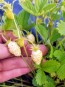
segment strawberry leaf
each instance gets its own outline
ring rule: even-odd
[[[5,20],[2,26],[2,29],[5,30],[10,30],[13,26],[12,25],[14,24],[13,20],[6,18],[5,19]]]
[[[51,77],[47,76],[47,80],[44,85],[44,87],[55,87],[55,85],[54,81]]]
[[[44,63],[43,68],[43,69],[45,72],[52,73],[56,71],[58,71],[56,70],[60,67],[60,63],[55,60],[48,60]]]
[[[64,65],[63,63],[59,69],[58,68],[57,74],[59,79],[64,80],[65,78],[65,62]]]
[[[63,50],[63,52],[60,50],[55,50],[54,54],[54,58],[55,56],[57,60],[58,59],[60,61],[64,61],[65,57],[65,52]]]
[[[22,7],[24,10],[34,15],[37,14],[36,13],[36,11],[31,1],[31,0],[20,1],[21,0],[19,0]],[[35,14],[34,14],[34,13],[35,13]]]
[[[22,29],[27,29],[29,17],[30,17],[30,14],[28,13],[24,10],[23,10],[16,16],[15,16],[18,26]]]
[[[61,35],[60,35],[56,29],[53,29],[52,33],[51,34],[50,41],[53,42],[57,40],[59,38],[60,38]]]
[[[48,31],[44,26],[39,24],[40,25],[36,25],[35,27],[36,31],[40,34],[44,41],[46,41],[48,37]]]
[[[60,34],[65,36],[65,22],[61,21],[60,22],[58,25],[57,29]]]
[[[46,80],[46,76],[44,72],[43,72],[41,68],[37,70],[36,77],[35,76],[37,84],[41,86],[42,85],[43,85]]]

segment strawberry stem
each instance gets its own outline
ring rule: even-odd
[[[18,37],[21,38],[20,35],[20,31],[17,25],[15,18],[12,20],[14,20],[15,26],[18,32]]]

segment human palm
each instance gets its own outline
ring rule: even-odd
[[[31,55],[31,49],[30,51],[31,45],[26,42],[28,41],[25,41],[25,46],[28,56],[26,55],[24,50],[22,47],[21,50],[23,57],[21,56],[22,57],[17,57],[11,54],[8,49],[7,45],[4,43],[6,42],[4,38],[2,36],[2,31],[0,34],[0,83],[8,80],[14,78],[28,73],[31,72],[31,69],[33,72],[34,68],[32,58],[30,57]],[[47,52],[47,48],[43,45],[39,45],[39,48],[42,52],[44,56]],[[11,39],[14,40],[15,38],[15,37],[10,31],[5,35],[7,39]]]

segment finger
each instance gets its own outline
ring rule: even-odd
[[[2,36],[1,35],[2,31],[0,29],[0,43],[4,42],[2,40]]]
[[[4,42],[2,40],[1,34],[0,36],[0,43]]]
[[[9,52],[8,48],[5,44],[1,44],[0,42],[0,59],[9,58],[7,57],[15,56],[13,55]],[[27,45],[28,44],[25,40],[25,45]]]
[[[31,44],[27,44],[25,49],[23,47],[21,49],[22,54],[24,57],[29,56],[30,58],[32,51],[31,49],[32,48],[32,45]],[[41,50],[44,57],[47,53],[48,52],[48,48],[45,45],[42,44],[41,45],[39,45],[39,50]],[[25,51],[25,50],[27,50]]]
[[[42,52],[43,56],[45,56],[48,52],[48,48],[44,45],[40,44],[39,47],[39,48]]]
[[[5,32],[5,33],[2,32],[4,37],[2,37],[3,42],[6,42],[6,38],[7,40],[12,40],[12,41],[15,41],[18,37],[14,35],[14,33],[10,30]],[[24,38],[24,45],[26,46],[28,44],[28,41],[23,36],[22,38]],[[4,38],[4,37],[6,37]]]
[[[12,40],[12,41],[17,38],[10,29],[9,31],[3,32],[2,30],[3,36],[2,39],[4,43],[5,42],[7,41],[3,38],[4,37],[8,40]]]
[[[0,44],[0,59],[6,58],[11,56],[11,55],[7,47],[8,46],[3,45],[5,44]],[[28,44],[25,46],[25,50],[23,46],[21,49],[22,54],[24,57],[29,56],[30,58],[32,50],[31,49],[32,45]],[[43,56],[47,54],[48,50],[46,46],[44,45],[39,45],[39,48],[42,52]]]
[[[29,68],[18,68],[20,69],[9,70],[11,71],[0,72],[0,83],[4,82],[13,78],[26,74],[30,72]]]
[[[0,59],[3,59],[11,56],[10,52],[8,50],[7,46],[3,44],[0,44]]]
[[[21,58],[23,57],[13,57],[15,58],[11,58],[5,59],[0,61],[0,72],[3,71],[8,71],[13,69],[22,68],[28,68],[30,66],[30,68],[34,69],[33,68],[33,63],[31,59],[32,58],[24,58],[27,60],[25,61]],[[26,64],[26,62],[27,62],[27,63]],[[29,65],[29,66],[28,66],[28,65]]]

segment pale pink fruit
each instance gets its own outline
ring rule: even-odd
[[[20,48],[16,42],[12,41],[10,41],[8,45],[8,46],[10,53],[11,53],[16,56],[21,56],[21,52]]]
[[[39,46],[39,50],[43,51],[42,52],[43,57],[44,56],[48,53],[48,49],[45,45],[41,44],[39,45],[37,46]],[[25,47],[28,55],[30,58],[32,51],[31,47],[32,49],[32,44],[27,44]],[[26,56],[26,54],[23,47],[21,49],[23,56]]]
[[[34,43],[35,42],[35,38],[33,34],[29,33],[31,34],[27,35],[27,38],[29,42]]]
[[[33,61],[38,65],[41,63],[42,57],[42,52],[39,50],[35,50],[37,51],[32,51],[32,52],[31,56]]]

